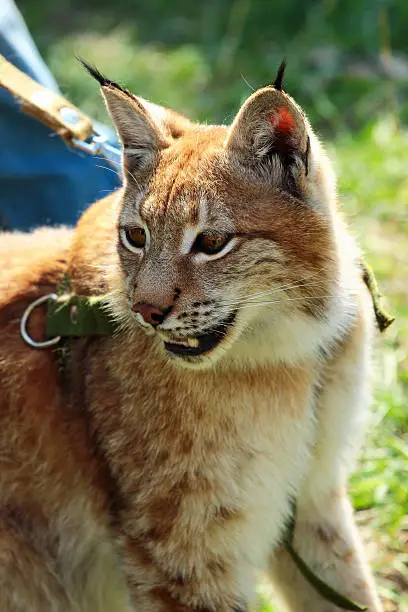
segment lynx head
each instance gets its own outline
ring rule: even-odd
[[[155,336],[158,349],[178,363],[192,367],[212,366],[216,361],[256,359],[294,360],[317,347],[330,328],[337,274],[336,246],[334,237],[333,186],[328,162],[301,109],[281,88],[281,73],[273,86],[264,87],[249,97],[237,114],[231,126],[201,125],[135,96],[88,67],[100,82],[103,95],[123,146],[124,185],[117,230],[117,247],[121,271],[121,302],[116,303],[117,315]]]

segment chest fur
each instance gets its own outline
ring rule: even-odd
[[[105,363],[105,372],[98,371],[98,384],[89,386],[96,426],[124,502],[121,518],[122,529],[131,541],[160,553],[160,562],[174,566],[178,559],[184,568],[188,559],[196,568],[200,561],[214,556],[245,557],[252,566],[263,566],[271,546],[277,542],[289,510],[289,500],[298,489],[307,461],[308,449],[313,436],[312,405],[313,373],[310,367],[269,367],[260,372],[179,372],[174,369],[136,367],[137,371],[124,378],[125,386],[117,384],[118,368],[112,369]]]

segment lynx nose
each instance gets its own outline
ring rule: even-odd
[[[140,313],[146,323],[148,323],[155,327],[162,323],[168,311],[164,311],[158,307],[150,304],[142,303],[138,303],[133,306],[133,311],[136,313]]]

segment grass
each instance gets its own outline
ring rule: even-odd
[[[366,446],[361,457],[358,472],[351,478],[350,488],[359,523],[365,537],[373,543],[367,547],[371,554],[372,564],[378,576],[381,594],[386,600],[386,610],[408,611],[408,375],[408,177],[406,171],[408,160],[408,134],[395,125],[395,120],[385,119],[358,135],[346,135],[335,143],[335,156],[340,178],[340,193],[342,204],[350,223],[375,271],[388,305],[396,316],[396,323],[379,339],[376,352],[375,389],[372,424]]]
[[[370,263],[374,269],[389,308],[396,316],[396,323],[379,339],[376,352],[375,393],[372,422],[358,468],[350,483],[350,489],[357,517],[385,604],[387,612],[408,612],[408,298],[408,132],[398,126],[395,116],[399,108],[392,106],[393,116],[385,117],[383,111],[360,131],[345,132],[342,112],[336,109],[322,88],[319,95],[313,90],[314,115],[319,111],[330,114],[330,130],[337,126],[337,135],[328,145],[339,175],[339,193],[341,206]],[[209,56],[192,43],[167,48],[155,43],[138,43],[126,27],[117,28],[102,36],[95,33],[98,29],[94,13],[90,11],[93,21],[89,31],[53,40],[50,34],[45,56],[65,94],[91,115],[106,121],[102,103],[95,83],[84,74],[72,58],[76,53],[95,63],[110,76],[145,97],[188,113],[193,119],[231,121],[230,108],[236,106],[250,91],[237,69],[234,77],[223,76],[221,86],[216,88]],[[369,84],[368,98],[375,104],[384,94],[384,88],[377,84]],[[351,82],[347,100],[354,99],[356,104],[365,99]],[[262,612],[272,612],[272,607],[266,601],[270,594],[263,588]],[[245,73],[252,86],[261,85]],[[46,0],[41,0],[44,7],[55,6]],[[38,27],[43,23],[49,24],[42,14]],[[361,113],[367,115],[368,106],[363,106]],[[40,15],[37,6],[33,6],[34,15]],[[346,104],[344,116],[350,111]]]

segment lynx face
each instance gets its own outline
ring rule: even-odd
[[[135,97],[111,82],[101,81],[103,94],[123,144],[125,185],[118,225],[118,253],[123,274],[124,316],[157,337],[158,344],[167,356],[190,366],[210,365],[223,355],[242,354],[267,341],[271,346],[302,345],[311,334],[318,340],[331,323],[337,273],[330,198],[330,174],[319,144],[298,106],[288,95],[272,87],[261,89],[250,97],[240,110],[231,127],[197,125],[180,116]]]

